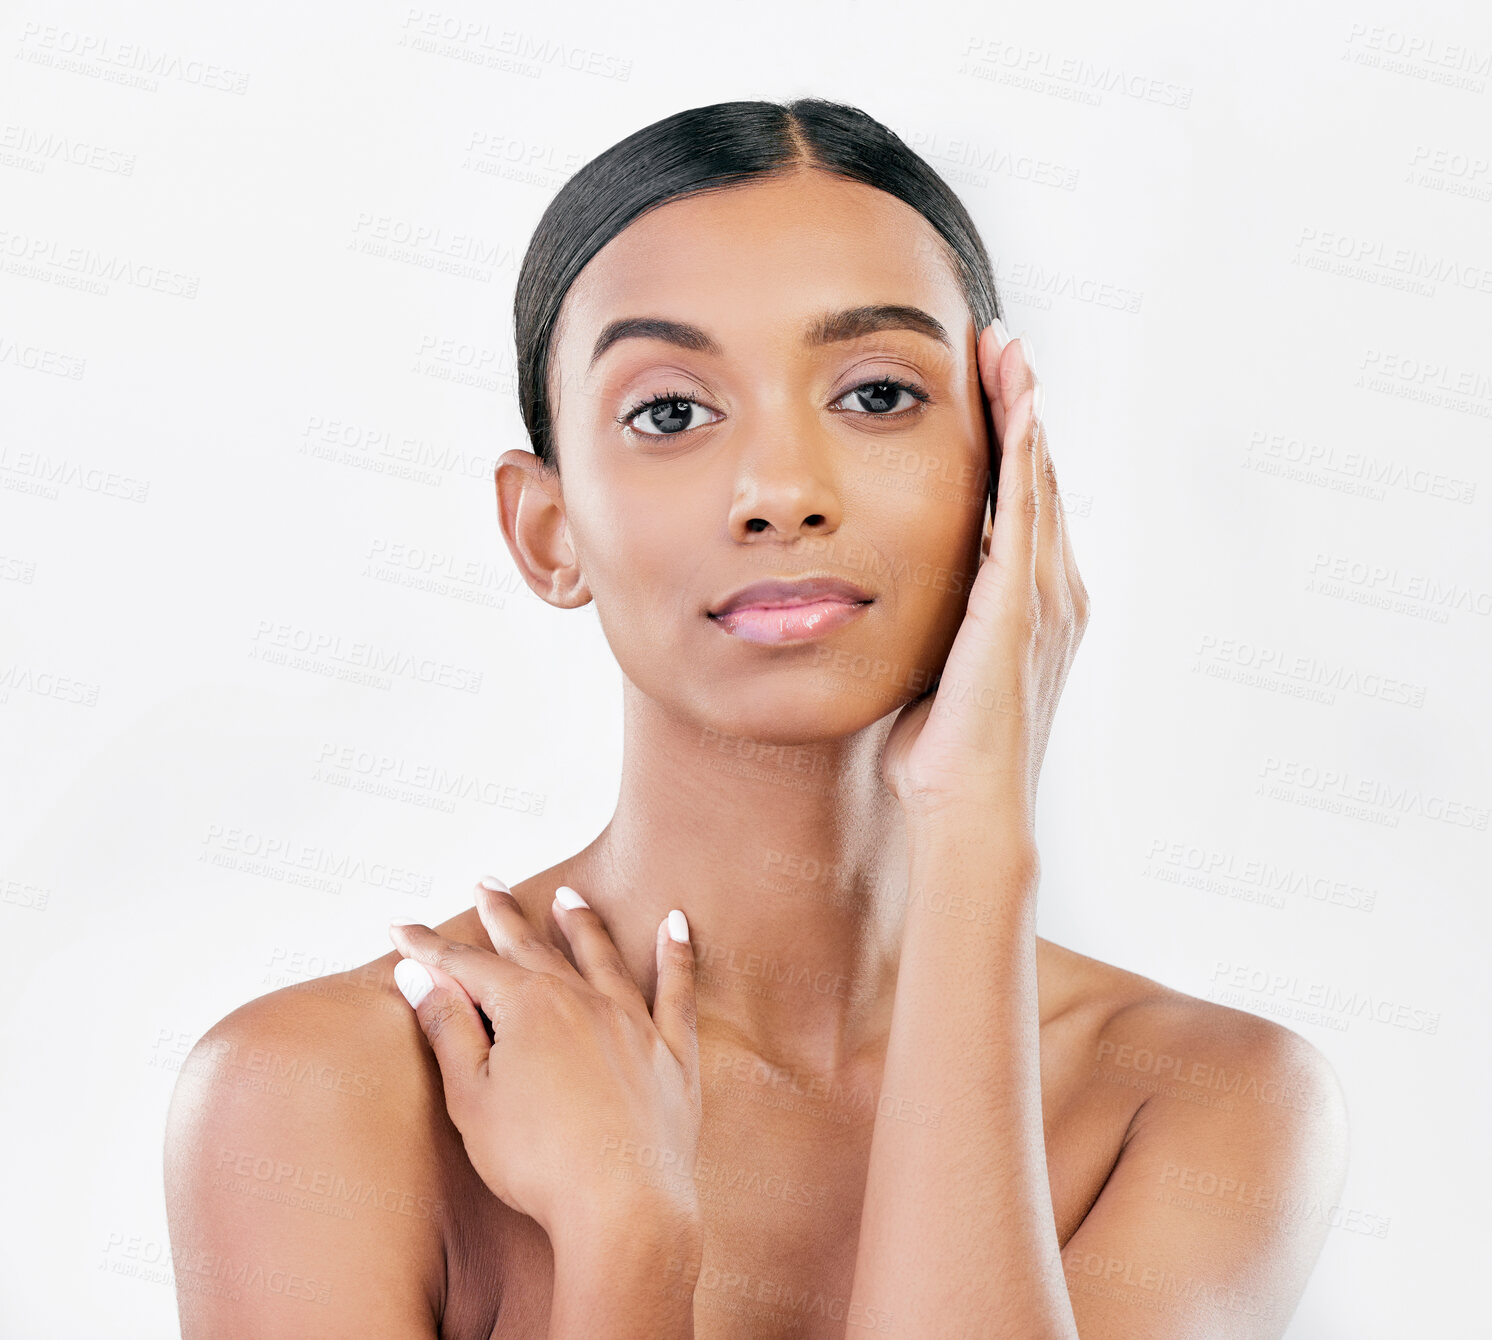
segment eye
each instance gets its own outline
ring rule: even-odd
[[[866,414],[871,417],[897,417],[914,412],[916,406],[929,401],[930,396],[917,385],[892,378],[863,383],[845,394],[836,404],[841,404],[852,397],[858,397],[859,408],[849,407],[853,412]],[[912,402],[892,412],[904,393]]]
[[[693,411],[707,408],[688,394],[671,390],[650,398],[631,408],[618,417],[618,422],[645,436],[674,436],[699,425],[693,422]]]

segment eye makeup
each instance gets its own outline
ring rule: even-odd
[[[849,387],[831,402],[831,410],[850,395],[876,391],[890,391],[893,405],[904,391],[916,403],[901,410],[879,412],[863,409],[837,411],[871,419],[895,421],[915,416],[922,406],[933,403],[933,396],[918,383],[899,376],[872,376]],[[669,388],[660,393],[649,395],[629,405],[615,420],[622,427],[641,436],[676,437],[698,425],[693,425],[672,433],[654,433],[635,427],[634,419],[663,406],[693,405],[709,410],[695,392]],[[884,399],[885,395],[868,397]]]

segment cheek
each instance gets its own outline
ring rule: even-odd
[[[875,533],[885,537],[899,554],[909,559],[914,555],[952,567],[977,554],[987,500],[988,472],[980,444],[968,438],[927,435],[873,444],[867,447],[857,476],[857,494],[868,515],[875,516]]]
[[[874,540],[887,565],[882,579],[895,614],[894,624],[907,656],[919,661],[940,662],[961,622],[971,584],[978,570],[987,494],[987,467],[980,461],[978,441],[929,437],[877,446],[856,484],[865,524],[859,533]]]
[[[695,614],[711,593],[703,590],[699,557],[705,550],[696,503],[672,491],[660,499],[657,488],[629,488],[623,480],[601,477],[580,508],[572,508],[572,529],[583,572],[609,639],[663,639],[668,635],[663,620],[675,620],[683,614]]]

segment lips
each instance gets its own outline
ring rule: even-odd
[[[824,601],[851,604],[867,603],[874,598],[862,589],[844,581],[832,578],[804,578],[793,580],[765,580],[751,584],[734,593],[710,612],[713,618],[747,607],[774,608]]]
[[[726,632],[749,642],[774,643],[805,641],[821,636],[860,616],[875,598],[855,585],[836,578],[759,581],[737,591],[708,614],[712,621]]]

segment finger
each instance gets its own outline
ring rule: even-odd
[[[457,982],[495,1025],[503,1004],[517,988],[526,969],[502,958],[490,950],[450,940],[420,923],[394,923],[389,926],[390,937],[402,956],[416,960],[428,969],[438,970]]]
[[[1090,605],[1088,592],[1078,569],[1072,548],[1070,529],[1063,516],[1062,532],[1063,565],[1070,595],[1079,638],[1081,637],[1087,623]]]
[[[982,395],[989,420],[989,442],[992,492],[998,473],[999,444],[1002,440],[1008,409],[1003,397],[1000,367],[1004,351],[1011,342],[1002,323],[995,322],[985,328],[976,344],[976,360],[978,365]]]
[[[557,889],[553,908],[556,921],[568,940],[580,972],[588,983],[617,1002],[647,1012],[645,997],[626,966],[599,916],[574,889],[562,885]]]
[[[491,1043],[477,1007],[460,983],[438,968],[428,967],[414,958],[404,957],[394,967],[395,982],[414,1010],[416,1020],[434,1052],[441,1073],[447,1107],[459,1129],[461,1122],[458,1114],[467,1109],[467,1097],[482,1076],[490,1054]]]
[[[1016,404],[1022,394],[1034,388],[1036,381],[1030,338],[1023,334],[1013,338],[1002,352],[999,367],[999,393],[1007,421],[1013,412]],[[1006,441],[1002,435],[1002,444]]]
[[[1043,601],[1065,615],[1071,604],[1063,552],[1065,521],[1062,513],[1060,492],[1049,445],[1049,435],[1041,418],[1042,403],[1033,404],[1033,460],[1039,497],[1035,565],[1036,584]],[[1044,388],[1038,384],[1035,398],[1038,403],[1044,400]]]
[[[490,875],[476,886],[474,898],[479,917],[498,956],[529,971],[541,971],[572,979],[578,975],[561,950],[541,934],[529,920],[504,882]]]
[[[653,1007],[654,1024],[675,1056],[686,1068],[692,1090],[698,1097],[699,1087],[695,962],[685,913],[674,909],[659,925],[656,944],[658,977]]]
[[[1027,391],[1016,400],[1007,423],[1007,447],[1003,450],[991,548],[991,560],[997,564],[1007,590],[1035,592],[1035,561],[1037,529],[1039,522],[1040,494],[1036,487],[1034,451],[1033,394]]]
[[[1003,444],[1007,419],[1025,383],[1022,376],[1026,341],[1024,337],[1011,338],[1003,324],[996,320],[983,332],[976,347],[983,387],[998,441]]]

